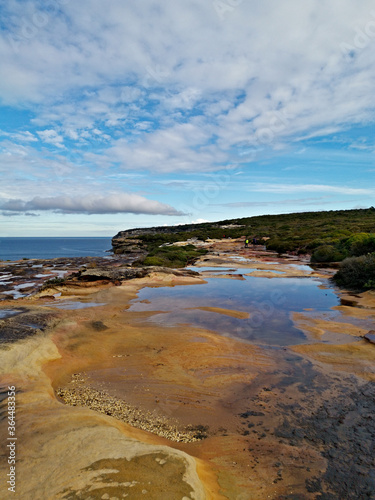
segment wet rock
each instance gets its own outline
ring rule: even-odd
[[[375,499],[375,475],[373,471],[373,458],[375,454],[375,429],[374,425],[375,405],[375,387],[371,382],[361,386],[353,382],[352,390],[323,402],[317,409],[308,416],[306,408],[285,417],[282,423],[275,431],[275,435],[282,438],[292,440],[288,443],[297,446],[302,446],[307,442],[322,454],[327,461],[327,468],[322,476],[313,478],[306,481],[306,487],[309,492],[321,492],[316,498],[322,500],[344,498],[348,500],[367,499]]]
[[[371,330],[366,334],[365,333],[364,338],[370,342],[371,343],[375,344],[375,330]]]
[[[50,313],[37,313],[29,312],[26,308],[23,312],[15,316],[0,320],[0,344],[17,342],[19,340],[35,335],[41,331],[43,331],[49,326],[54,316]]]
[[[100,280],[117,281],[127,280],[132,279],[145,277],[148,273],[146,269],[140,268],[135,268],[126,267],[122,268],[109,268],[87,269],[83,271],[80,271],[73,277],[81,281],[96,281]]]
[[[199,276],[198,272],[185,269],[177,270],[174,269],[156,266],[149,266],[145,268],[119,267],[93,268],[82,270],[72,276],[72,281],[87,281],[91,282],[98,281],[107,281],[120,284],[122,281],[139,278],[142,278],[156,272],[158,273],[169,274],[176,276]]]
[[[262,416],[266,415],[262,412],[256,411],[250,411],[250,410],[240,414],[241,417],[244,418],[248,418],[250,416]]]
[[[305,480],[307,481],[305,482],[307,491],[313,493],[322,491],[321,482],[320,478],[314,477],[310,479]]]

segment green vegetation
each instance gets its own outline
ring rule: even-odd
[[[186,226],[166,228],[159,228],[166,232],[156,232],[158,228],[153,231],[157,234],[147,234],[134,237],[141,240],[147,253],[147,257],[137,262],[136,265],[158,265],[172,267],[184,267],[206,252],[191,245],[186,247],[164,246],[164,244],[196,238],[204,241],[210,238],[236,238],[240,237],[257,238],[258,242],[265,244],[266,248],[279,253],[305,254],[311,255],[311,263],[322,263],[343,262],[336,282],[347,286],[375,288],[375,277],[371,273],[371,257],[362,261],[352,260],[367,254],[375,255],[375,207],[367,209],[297,213],[277,215],[267,215]],[[355,271],[356,267],[364,265],[364,270]]]
[[[42,290],[44,290],[55,286],[56,285],[60,285],[66,282],[64,278],[55,277],[45,281],[41,289]]]
[[[195,225],[196,229],[187,231],[183,228],[170,227],[171,232],[141,235],[133,238],[142,240],[148,252],[165,243],[170,243],[196,238],[204,241],[209,238],[221,238],[226,237],[237,238],[243,236],[256,237],[260,243],[264,242],[267,249],[282,253],[309,254],[314,255],[314,262],[328,262],[331,258],[336,261],[340,261],[347,257],[356,256],[375,251],[375,207],[367,209],[318,212],[310,212],[274,215],[267,215],[221,221],[214,223],[204,223]],[[230,225],[238,227],[223,227]]]
[[[150,251],[146,257],[135,262],[134,265],[138,266],[142,265],[151,266],[157,266],[181,268],[192,264],[202,255],[206,254],[208,250],[202,249],[197,249],[194,245],[178,246],[171,245],[173,246],[167,246],[157,247]]]
[[[375,253],[364,255],[357,257],[351,257],[346,259],[341,263],[340,270],[334,275],[334,281],[339,285],[349,288],[362,290],[365,289],[371,289],[375,288]]]
[[[342,261],[345,257],[345,255],[332,245],[321,245],[315,249],[311,256],[311,263],[317,262],[322,263],[337,262]]]

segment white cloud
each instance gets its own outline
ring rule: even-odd
[[[42,211],[54,211],[62,213],[110,214],[124,213],[143,214],[153,214],[173,216],[184,215],[169,205],[161,203],[157,201],[147,199],[140,195],[129,193],[116,193],[105,196],[95,195],[88,195],[80,197],[63,196],[51,197],[42,197],[38,196],[27,202],[19,199],[12,199],[4,202],[0,205],[0,209],[4,211],[17,212],[28,212],[29,210]]]
[[[209,222],[211,221],[202,218],[198,218],[198,219],[192,221],[192,224],[197,224]]]
[[[63,142],[63,137],[60,135],[54,130],[45,130],[41,131],[37,131],[37,133],[41,139],[43,141],[46,143],[51,144],[57,147],[62,148],[64,147]]]
[[[0,80],[0,92],[4,102],[35,102],[44,107],[47,114],[57,113],[56,119],[69,119],[85,111],[88,122],[100,118],[110,126],[117,126],[132,110],[132,104],[157,88],[160,100],[155,109],[157,116],[162,116],[164,111],[191,110],[204,104],[213,112],[216,128],[210,134],[216,134],[226,147],[245,141],[254,142],[264,129],[270,129],[275,138],[318,131],[335,123],[336,127],[353,120],[359,122],[367,119],[373,106],[371,81],[375,72],[371,38],[350,63],[343,57],[341,46],[342,42],[353,43],[357,26],[364,27],[372,18],[373,3],[367,0],[358,5],[346,0],[322,5],[310,0],[301,3],[295,0],[286,0],[282,3],[272,0],[263,5],[248,0],[230,9],[230,14],[223,19],[218,14],[213,3],[182,0],[176,6],[170,1],[161,6],[153,0],[145,0],[140,5],[113,0],[110,8],[98,0],[65,3],[60,6],[65,16],[43,10],[43,2],[29,1],[26,13],[15,1],[3,8],[5,17],[17,22],[0,43],[3,76]],[[72,104],[69,115],[61,116],[61,103],[55,109],[56,96],[73,93],[87,109]],[[281,109],[289,118],[286,125],[278,124],[276,115]],[[227,102],[227,111],[214,107],[212,102],[217,92],[216,103]],[[232,92],[243,92],[243,103],[235,103]],[[47,15],[43,27],[34,25],[39,16]],[[118,117],[111,116],[121,103],[124,108]],[[17,51],[12,49],[11,40],[17,40]],[[26,21],[30,24],[27,36]]]
[[[221,170],[228,164],[240,164],[245,176],[260,165],[256,160],[278,158],[302,149],[309,140],[309,157],[322,158],[322,168],[334,170],[339,164],[331,161],[335,140],[338,152],[350,149],[359,156],[371,152],[370,128],[374,121],[375,37],[370,34],[362,45],[358,43],[358,30],[365,30],[375,19],[373,1],[331,0],[327,2],[288,0],[226,2],[227,11],[217,11],[218,2],[193,0],[125,2],[121,0],[52,1],[2,2],[0,9],[3,28],[0,35],[0,101],[9,128],[2,134],[7,140],[0,143],[0,168],[7,174],[1,184],[7,198],[29,199],[28,193],[42,192],[46,199],[68,194],[74,201],[90,192],[109,193],[119,178],[119,172],[149,172],[167,180],[169,173],[193,175]],[[236,188],[272,193],[315,192],[351,195],[370,194],[365,181],[351,185],[347,175],[343,181],[349,186],[330,186],[328,180],[314,179],[307,165],[290,178],[292,170],[281,170],[285,175],[279,185],[265,180],[263,185],[241,185],[240,176]],[[348,133],[356,127],[364,127],[364,140],[357,140]],[[174,186],[165,184],[165,193],[175,200]],[[130,191],[132,187],[123,183],[115,189]],[[353,46],[351,58],[342,47]],[[314,147],[324,141],[327,149]]]
[[[38,138],[35,135],[28,131],[22,131],[14,133],[10,133],[5,131],[0,130],[0,136],[8,137],[13,140],[15,141],[28,143],[29,142],[38,142]]]

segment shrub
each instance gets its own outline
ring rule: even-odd
[[[359,233],[351,236],[345,242],[345,247],[348,248],[350,255],[355,256],[366,255],[364,254],[375,252],[375,234],[369,233]]]
[[[338,249],[331,245],[322,245],[315,249],[311,257],[311,262],[323,263],[326,262],[336,262],[344,260],[345,255],[338,250]]]
[[[204,249],[198,249],[193,245],[187,245],[181,247],[175,246],[159,247],[154,249],[142,260],[134,262],[133,266],[138,266],[142,265],[149,266],[157,266],[181,268],[193,264],[196,259],[208,252]]]
[[[52,285],[61,284],[65,283],[65,279],[63,278],[57,277],[49,279],[44,283],[47,285]]]
[[[146,257],[142,262],[141,260],[141,264],[147,266],[165,266],[165,260],[159,257]]]
[[[338,285],[356,289],[375,288],[375,253],[370,254],[357,257],[351,257],[346,259],[341,263],[340,270],[334,275],[333,279]]]
[[[56,278],[47,279],[49,280],[45,281],[41,288],[41,290],[46,290],[44,289],[52,288],[56,285],[61,285],[65,283],[65,278],[55,277]]]
[[[297,249],[299,245],[295,242],[290,240],[284,240],[277,238],[272,238],[266,242],[266,246],[268,250],[273,250],[280,254],[292,251]]]

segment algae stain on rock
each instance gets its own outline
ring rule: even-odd
[[[68,500],[89,499],[120,499],[124,498],[136,500],[142,498],[153,500],[178,499],[187,499],[196,498],[192,489],[185,481],[186,464],[181,459],[162,453],[153,453],[137,456],[129,460],[123,458],[119,459],[105,459],[97,461],[82,470],[82,474],[87,476],[89,483],[85,488],[78,490],[65,490],[60,497]]]

